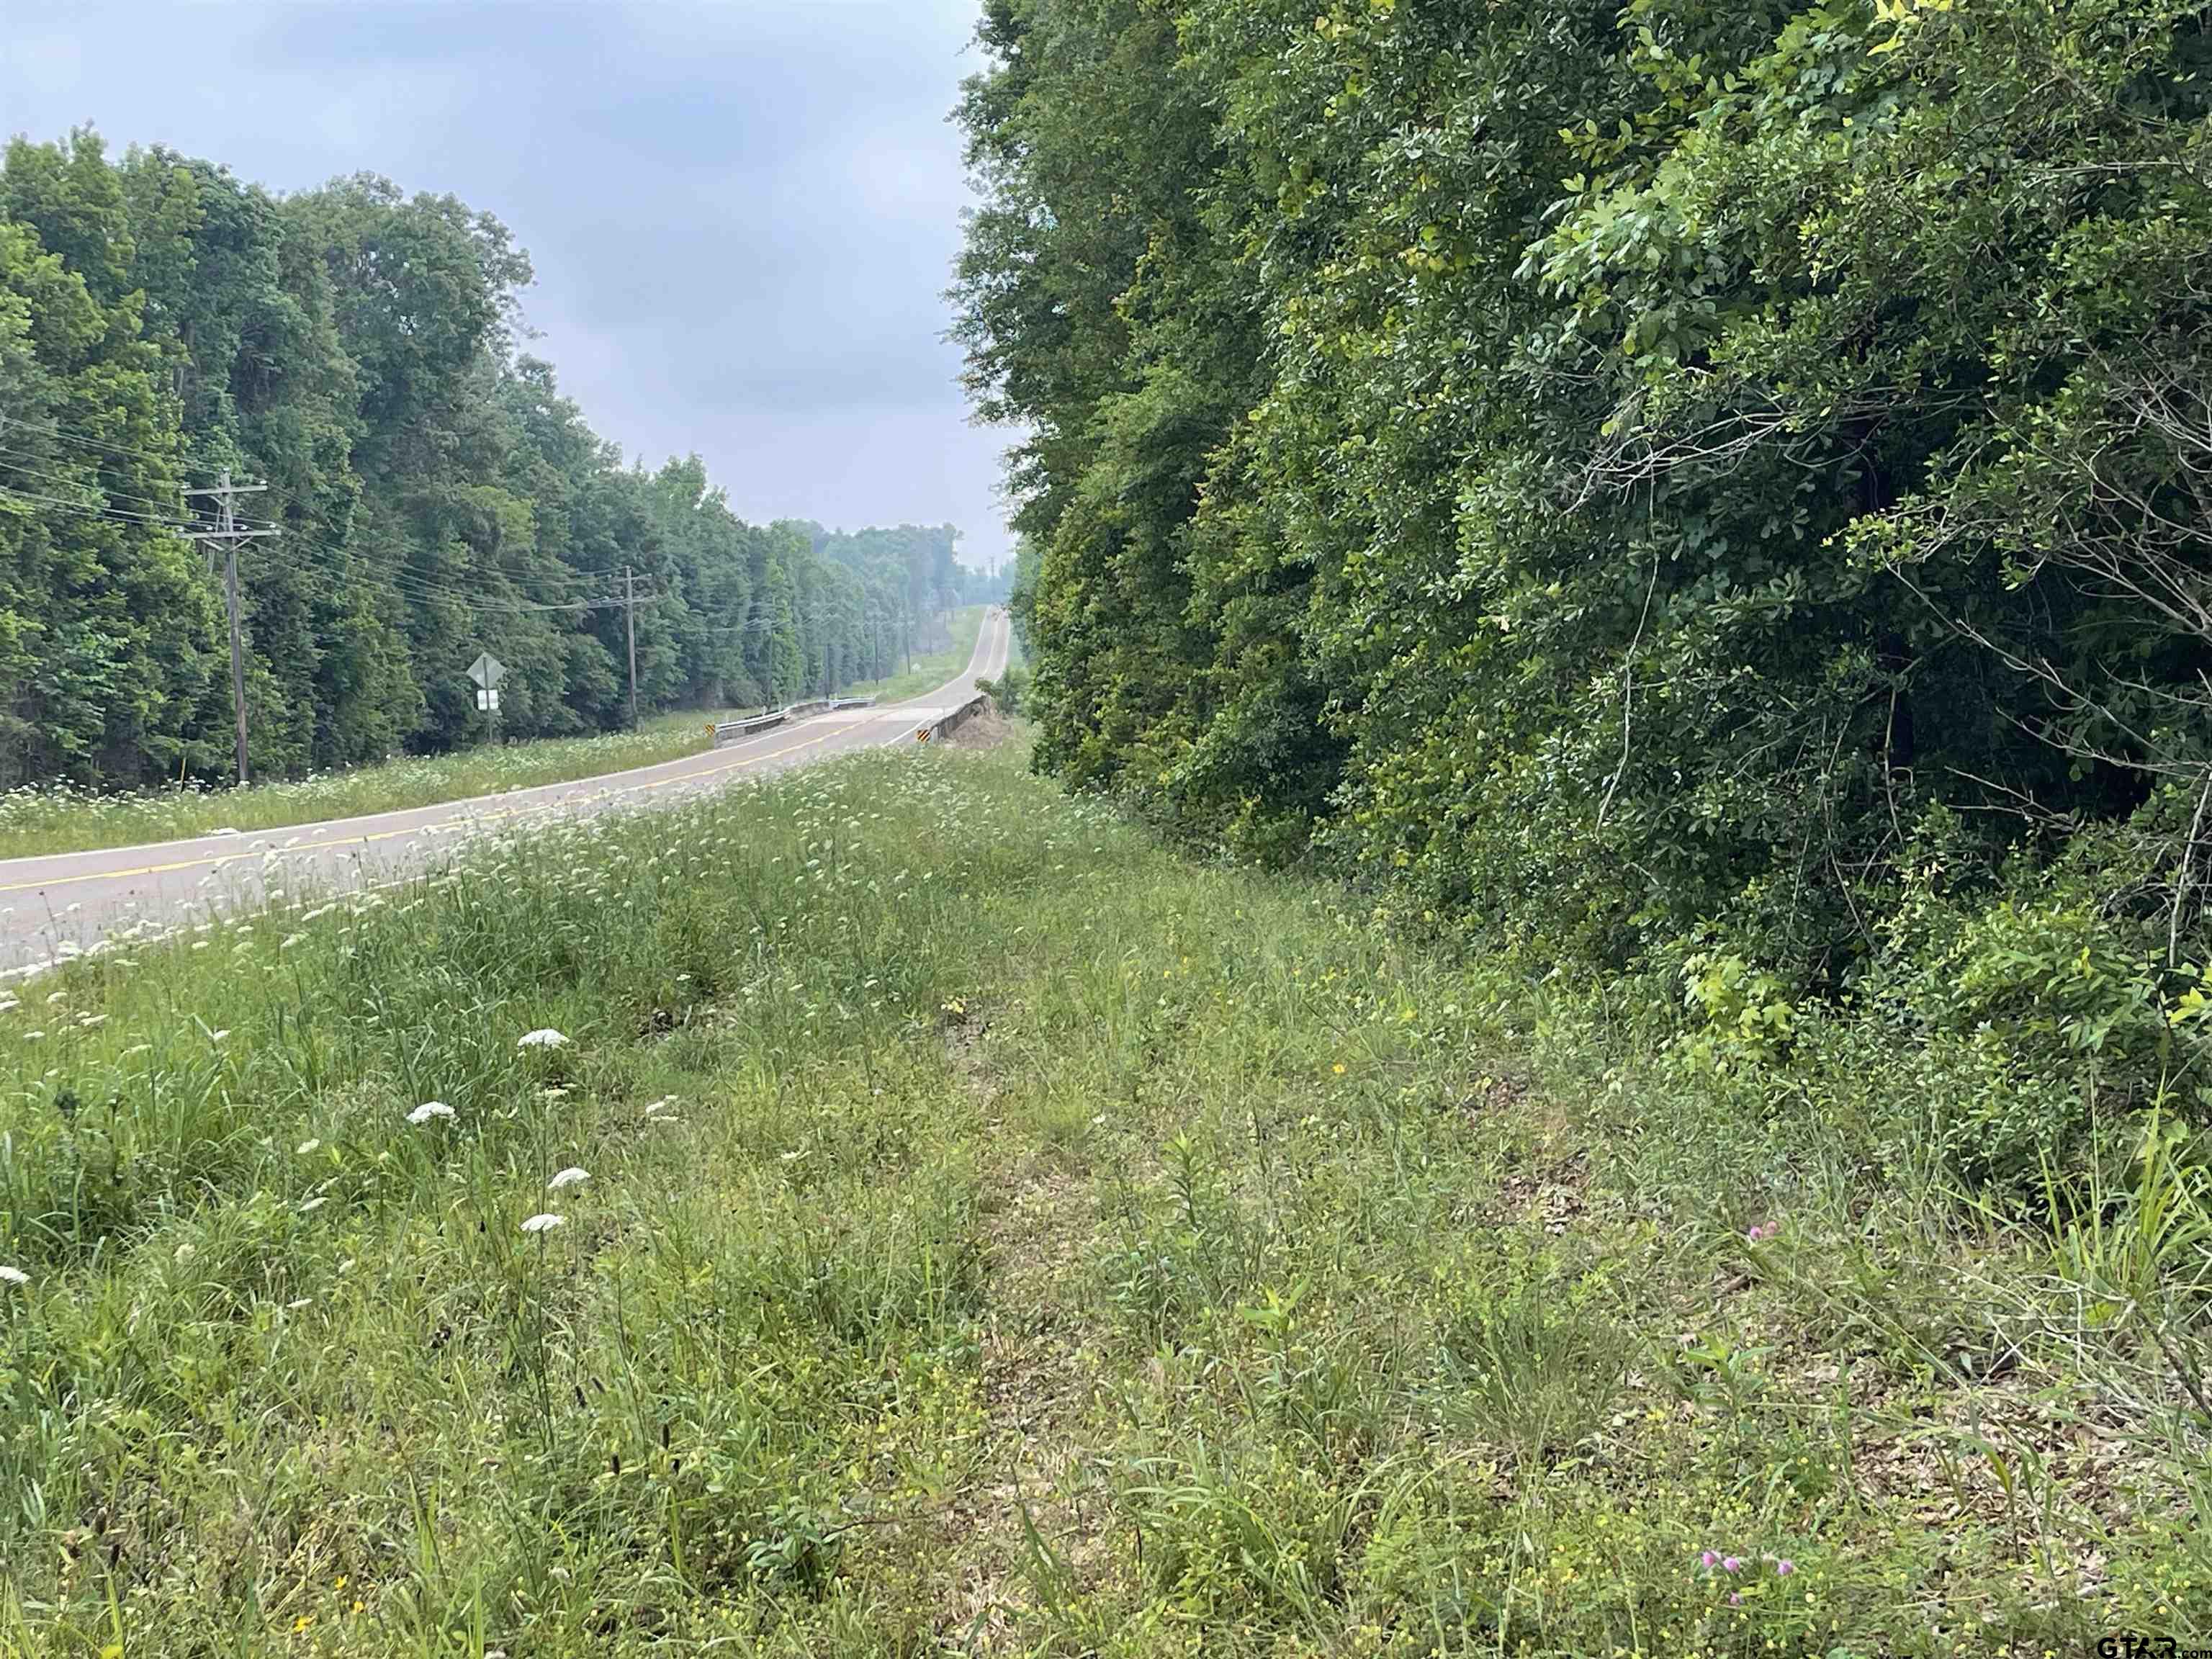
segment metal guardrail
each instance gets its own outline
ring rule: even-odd
[[[981,711],[989,699],[979,693],[969,701],[932,721],[918,727],[915,732],[915,741],[926,744],[949,735],[967,720]]]
[[[811,699],[742,720],[714,723],[709,727],[714,748],[822,712],[835,712],[874,706],[875,697]]]
[[[714,748],[719,749],[727,743],[784,724],[788,717],[787,711],[778,710],[738,720],[713,723],[708,726]]]

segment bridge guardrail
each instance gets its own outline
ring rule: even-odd
[[[714,747],[819,713],[872,707],[877,700],[872,696],[862,697],[810,699],[742,720],[713,723],[709,728]]]
[[[918,727],[915,732],[916,741],[925,744],[948,736],[967,720],[981,711],[989,699],[979,693],[967,702],[931,722]]]
[[[785,724],[789,716],[787,710],[778,710],[738,720],[712,723],[709,727],[714,748],[719,749],[729,742]]]

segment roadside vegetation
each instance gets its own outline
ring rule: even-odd
[[[705,727],[712,720],[736,717],[732,711],[719,715],[696,712],[656,716],[635,732],[477,746],[435,756],[401,757],[349,770],[237,789],[198,786],[122,793],[100,793],[60,783],[22,786],[0,793],[0,858],[120,846],[200,836],[227,828],[250,831],[425,805],[507,790],[569,781],[680,757],[708,745]]]
[[[1675,1012],[1665,1038],[1717,1069],[1825,1064],[1845,1031],[1920,1105],[1966,1189],[2001,1204],[2089,1203],[2111,1146],[2212,1129],[2212,97],[2205,11],[2145,0],[1827,0],[1811,4],[1413,5],[1370,0],[987,0],[960,118],[982,204],[966,223],[959,328],[981,415],[1009,427],[1021,562],[1011,608],[1030,638],[1039,761],[1071,786],[1104,792],[1198,854],[1334,873],[1468,954],[1594,1005]],[[1733,1136],[1781,1106],[1749,1087]]]
[[[2212,1493],[2204,1402],[2207,1196],[2176,1128],[2112,1130],[2081,1186],[1969,1184],[1937,1061],[1875,1025],[1802,1012],[1781,1042],[1754,987],[1682,1037],[1673,1010],[1578,994],[1430,950],[1340,888],[1181,860],[1106,806],[1026,776],[1023,750],[869,756],[668,809],[492,840],[413,887],[313,901],[29,983],[0,1015],[0,1650],[49,1656],[1165,1655],[2051,1655],[2121,1631],[2212,1641]]]
[[[948,615],[945,625],[949,633],[949,643],[941,648],[911,657],[907,670],[874,680],[858,682],[839,691],[841,696],[872,696],[884,703],[897,702],[930,690],[961,674],[973,656],[986,607],[979,605],[961,607]]]
[[[215,562],[185,539],[207,498],[185,495],[228,471],[256,481],[243,523],[283,537],[250,542],[240,555],[243,687],[252,776],[297,780],[381,759],[473,748],[483,734],[465,665],[487,649],[508,666],[501,720],[515,738],[554,738],[626,730],[633,699],[648,714],[823,693],[888,664],[908,636],[934,641],[936,613],[1000,595],[1004,583],[960,564],[951,524],[830,530],[808,520],[742,521],[695,453],[651,465],[605,441],[516,327],[532,263],[493,214],[365,172],[277,196],[214,161],[134,144],[113,158],[97,132],[80,127],[49,143],[15,136],[0,149],[0,787],[55,779],[108,791],[228,775],[234,735],[227,605]]]
[[[100,793],[60,782],[0,790],[0,859],[187,838],[230,828],[246,832],[399,810],[585,778],[677,759],[709,746],[708,726],[759,709],[665,714],[647,720],[638,732],[478,746],[435,756],[404,757],[346,771],[236,789],[187,787],[126,793]],[[838,695],[896,702],[944,683],[959,673],[972,656],[984,607],[963,607],[947,617],[951,645],[915,659],[908,672],[846,688]]]

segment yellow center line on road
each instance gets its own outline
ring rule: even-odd
[[[118,870],[106,870],[46,878],[0,886],[0,895],[91,882],[126,879],[241,860],[353,846],[422,834],[439,827],[451,819],[432,823],[298,843],[258,852],[241,848],[200,857]],[[842,722],[802,743],[671,776],[602,791],[584,799],[586,805],[616,797],[695,781],[739,768],[757,764],[814,746],[858,722]],[[526,812],[551,809],[561,802],[482,813],[478,818],[516,817]]]
[[[106,870],[0,885],[0,894],[29,891],[88,882],[129,879],[237,861],[360,845],[422,834],[452,820],[400,829],[301,842],[257,852],[246,848],[199,857],[118,870]],[[810,748],[838,733],[865,724],[866,720],[834,720],[828,729],[804,742],[665,777],[605,790],[585,798],[584,805],[616,797],[689,782],[759,763]],[[506,808],[477,815],[477,820],[519,817],[528,812],[547,810],[563,803],[549,801],[541,805]],[[871,712],[871,717],[897,712],[897,705]]]

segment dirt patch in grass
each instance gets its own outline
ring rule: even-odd
[[[1536,1088],[1531,1079],[1515,1073],[1498,1075],[1486,1075],[1478,1080],[1475,1090],[1461,1103],[1461,1109],[1470,1121],[1480,1121],[1496,1115],[1511,1113],[1520,1109]]]
[[[982,709],[957,727],[945,740],[946,746],[959,750],[980,750],[995,748],[1007,740],[1012,732],[1012,724],[999,709],[995,702],[986,700]]]
[[[1017,1170],[993,1206],[988,1223],[993,1276],[980,1358],[990,1483],[963,1503],[954,1518],[966,1563],[941,1628],[980,1654],[1020,1651],[1024,1616],[1038,1606],[1040,1582],[1066,1570],[1079,1582],[1096,1579],[1105,1565],[1105,1499],[1089,1479],[1084,1430],[1099,1367],[1086,1357],[1086,1333],[1071,1313],[1072,1290],[1097,1224],[1088,1181],[1031,1158]]]
[[[989,1285],[981,1343],[981,1388],[986,1420],[985,1484],[964,1495],[945,1520],[946,1540],[958,1562],[957,1585],[940,1611],[939,1634],[967,1651],[987,1655],[1024,1650],[1024,1616],[1037,1607],[1039,1580],[1071,1571],[1079,1583],[1098,1577],[1106,1562],[1104,1497],[1091,1489],[1085,1456],[1085,1426],[1099,1367],[1088,1351],[1080,1288],[1088,1253],[1097,1248],[1098,1219],[1090,1180],[1037,1145],[1002,1104],[983,1005],[969,999],[945,1010],[940,1029],[949,1063],[986,1113],[985,1230]]]

